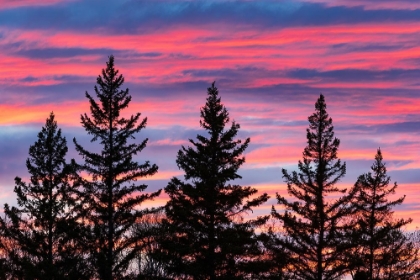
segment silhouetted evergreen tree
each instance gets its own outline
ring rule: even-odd
[[[0,279],[2,280],[11,279],[13,275],[13,271],[16,270],[12,268],[12,264],[9,257],[10,252],[12,251],[10,246],[9,245],[11,244],[10,239],[5,238],[4,230],[4,226],[0,227]],[[6,226],[8,226],[7,220],[6,216],[3,221],[5,222]]]
[[[402,229],[396,229],[391,232],[388,237],[386,242],[390,245],[383,250],[381,261],[382,265],[378,279],[391,279],[395,280],[418,279],[420,278],[420,266],[419,243],[411,239],[412,235],[417,233],[404,232]]]
[[[348,204],[353,191],[347,194],[345,189],[339,189],[335,184],[346,174],[346,165],[336,157],[340,142],[334,135],[332,120],[327,113],[324,96],[321,94],[315,105],[315,113],[308,118],[310,123],[307,132],[307,145],[303,153],[303,161],[299,161],[298,166],[299,172],[289,173],[283,168],[283,177],[287,183],[287,191],[292,197],[291,201],[277,194],[278,203],[284,207],[286,211],[278,213],[273,207],[272,215],[283,222],[285,234],[291,242],[283,242],[292,255],[290,261],[297,273],[296,279],[315,280],[323,280],[338,279],[345,271],[345,266],[341,261],[344,249],[341,245],[342,229],[347,226],[342,220],[352,212]]]
[[[173,177],[165,189],[170,198],[165,208],[167,218],[163,221],[168,230],[168,239],[161,244],[168,254],[167,257],[170,271],[181,277],[186,277],[190,279],[243,279],[245,274],[252,274],[253,267],[252,263],[256,255],[260,253],[255,236],[254,229],[265,222],[268,217],[261,217],[255,220],[244,221],[242,215],[265,202],[268,198],[267,193],[256,197],[257,191],[254,187],[235,185],[228,182],[242,177],[236,173],[245,160],[242,156],[250,141],[249,137],[244,142],[235,139],[240,126],[233,121],[229,129],[224,129],[229,120],[228,112],[221,102],[217,89],[213,84],[208,90],[208,97],[205,105],[201,110],[201,117],[200,124],[209,135],[197,135],[197,140],[189,140],[193,147],[183,147],[178,153],[176,162],[179,168],[185,171],[184,181]]]
[[[403,203],[405,196],[395,200],[390,200],[390,196],[395,194],[397,184],[389,185],[390,181],[390,177],[386,175],[386,169],[380,148],[375,157],[375,161],[371,168],[372,171],[359,177],[355,185],[357,191],[353,201],[354,205],[357,210],[357,214],[353,218],[356,224],[351,230],[351,239],[352,243],[358,246],[349,252],[348,260],[349,259],[353,269],[366,271],[367,279],[371,280],[375,279],[411,279],[412,275],[406,275],[412,267],[412,263],[406,263],[411,260],[411,256],[418,255],[413,246],[401,230],[403,226],[411,222],[411,219],[394,219],[392,208]],[[397,275],[405,275],[403,278]]]
[[[140,249],[136,256],[136,262],[135,269],[138,275],[137,279],[143,279],[147,280],[156,279],[172,279],[172,278],[167,269],[167,264],[161,254],[162,250],[159,241],[168,234],[167,230],[162,225],[162,221],[165,217],[164,213],[164,209],[161,207],[149,214],[144,215],[141,219],[137,221],[132,230],[132,234],[137,241]]]
[[[290,266],[292,254],[284,245],[287,241],[288,242],[287,238],[289,237],[283,235],[280,228],[270,227],[267,232],[265,232],[260,235],[260,239],[264,247],[263,253],[261,256],[261,262],[259,265],[263,267],[263,272],[259,279],[286,280],[292,280],[296,279],[296,272]]]
[[[90,230],[89,240],[87,247],[90,251],[93,268],[97,277],[104,280],[121,279],[126,276],[126,271],[134,257],[137,249],[135,239],[129,236],[130,229],[146,210],[140,210],[139,207],[144,201],[152,199],[159,195],[160,191],[151,193],[142,192],[147,188],[147,185],[135,183],[136,179],[155,174],[159,168],[154,164],[147,162],[140,164],[133,160],[134,156],[141,152],[146,146],[148,139],[138,143],[129,143],[129,139],[135,139],[135,134],[146,126],[147,117],[140,121],[140,112],[127,118],[121,117],[121,111],[129,106],[131,99],[128,89],[120,90],[124,80],[123,75],[118,75],[119,71],[114,68],[114,57],[110,56],[106,67],[98,77],[95,92],[99,102],[86,92],[90,104],[91,118],[86,114],[81,115],[81,122],[86,131],[93,136],[91,142],[98,141],[101,148],[100,152],[89,151],[84,148],[74,139],[76,149],[86,162],[79,168],[88,175],[83,179],[80,199],[83,203],[83,207],[79,210]]]
[[[61,136],[61,129],[58,128],[52,112],[38,136],[38,140],[29,148],[29,157],[26,162],[27,169],[30,175],[30,183],[23,182],[21,178],[16,177],[14,191],[17,196],[17,207],[11,207],[5,203],[4,210],[5,218],[0,218],[0,224],[3,234],[3,250],[7,251],[8,257],[6,262],[8,273],[12,279],[82,279],[88,277],[88,272],[83,264],[83,257],[73,238],[75,233],[79,232],[79,228],[71,212],[75,202],[72,196],[72,187],[70,183],[74,174],[74,162],[70,165],[66,164],[65,157],[68,150],[65,138]]]

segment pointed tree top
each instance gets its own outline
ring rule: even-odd
[[[320,94],[320,96],[317,100],[315,104],[315,108],[316,112],[315,114],[320,111],[321,115],[328,115],[326,111],[327,106],[326,105],[325,98],[323,94]]]
[[[210,101],[215,102],[219,101],[220,103],[220,98],[217,98],[219,93],[217,87],[215,87],[215,81],[214,81],[211,86],[207,89],[208,91],[208,96],[206,104],[207,105]]]
[[[380,162],[383,158],[380,146],[377,150],[377,154],[375,155],[375,159],[378,160],[380,160]]]
[[[379,172],[383,174],[385,177],[385,175],[387,171],[385,164],[383,161],[383,158],[382,153],[380,148],[378,148],[375,156],[375,160],[372,166],[371,165],[371,170],[375,173]]]
[[[47,123],[51,121],[49,120],[54,120],[55,116],[54,112],[52,111],[51,110],[49,117],[47,119]]]
[[[119,70],[114,68],[114,56],[110,54],[108,61],[107,63],[106,61],[106,68],[102,70],[102,77],[100,74],[97,78],[97,83],[100,85],[111,84],[114,82],[119,85],[118,86],[118,87],[123,84],[124,80],[124,79],[121,74],[118,77],[119,71]]]
[[[109,65],[111,67],[113,67],[114,61],[114,56],[112,54],[107,58],[109,58],[109,62],[106,64]]]
[[[108,62],[106,62],[107,70],[110,69],[114,69],[114,56],[112,55],[111,54],[108,58]]]
[[[41,130],[38,134],[39,136],[48,131],[48,135],[49,134],[53,135],[57,129],[58,125],[57,126],[57,121],[55,120],[55,116],[53,111],[52,111],[47,119],[46,118],[45,126],[43,126]]]
[[[114,65],[114,57],[115,56],[111,55],[110,54],[108,62],[106,62],[107,68],[106,66],[106,70],[107,72],[111,70],[115,70]]]
[[[317,100],[316,105],[315,103],[315,107],[317,111],[326,110],[326,105],[325,98],[323,94],[320,94],[320,96]]]
[[[218,94],[218,90],[215,86],[215,82],[213,82],[211,87],[208,88],[208,95],[205,106],[201,108],[201,112],[200,113],[202,120],[200,120],[200,126],[210,131],[210,134],[217,135],[223,131],[225,124],[229,122],[229,114],[226,108],[221,102],[221,98]]]

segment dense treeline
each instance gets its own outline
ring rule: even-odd
[[[270,279],[335,280],[350,274],[353,279],[420,279],[419,232],[404,232],[404,227],[412,220],[393,218],[393,208],[403,203],[405,197],[391,199],[398,185],[388,176],[381,150],[377,150],[370,172],[361,175],[350,190],[339,188],[338,183],[346,173],[346,164],[338,158],[339,140],[334,135],[334,129],[323,94],[315,103],[315,112],[308,117],[307,144],[295,172],[282,171],[290,198],[277,194],[278,205],[273,206],[271,213],[250,220],[247,214],[270,199],[266,193],[260,194],[254,187],[238,185],[238,170],[245,161],[243,155],[251,140],[236,138],[240,127],[238,123],[232,122],[214,83],[209,88],[205,105],[201,109],[200,125],[204,133],[189,141],[191,146],[180,148],[175,162],[184,173],[184,179],[173,177],[163,189],[170,199],[164,207],[147,209],[142,204],[159,196],[162,191],[153,192],[147,191],[147,186],[136,182],[140,177],[153,176],[159,168],[150,162],[139,163],[132,159],[146,147],[148,139],[137,142],[135,137],[146,126],[147,118],[141,119],[140,112],[125,119],[121,114],[131,101],[128,89],[120,90],[125,80],[114,67],[114,57],[110,56],[106,67],[98,77],[94,97],[85,92],[90,105],[90,114],[81,115],[81,124],[96,144],[97,150],[87,150],[74,139],[77,152],[81,155],[84,162],[66,161],[67,145],[52,112],[39,134],[37,141],[31,146],[26,164],[30,177],[29,183],[16,176],[14,191],[17,197],[17,206],[4,205],[4,216],[0,218],[0,279],[210,279]]]

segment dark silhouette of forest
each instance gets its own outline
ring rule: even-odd
[[[4,216],[0,218],[0,279],[192,279],[196,280],[235,279],[269,279],[336,280],[350,274],[353,279],[383,280],[388,279],[420,279],[419,233],[403,231],[412,220],[393,218],[393,207],[404,203],[404,196],[393,200],[397,186],[387,174],[386,166],[380,148],[372,159],[372,168],[360,176],[350,189],[340,189],[339,183],[346,173],[346,164],[337,157],[341,141],[335,137],[332,119],[328,114],[324,96],[320,95],[310,116],[306,134],[307,144],[295,171],[282,170],[289,197],[276,194],[277,202],[265,216],[249,219],[249,213],[270,199],[266,193],[260,194],[255,188],[236,184],[241,177],[237,172],[245,161],[243,154],[251,140],[238,138],[239,124],[231,120],[214,83],[208,89],[207,99],[200,111],[200,125],[203,131],[185,147],[181,146],[175,161],[184,174],[183,179],[174,177],[162,189],[170,198],[165,206],[147,209],[141,206],[144,202],[158,197],[162,190],[151,192],[136,179],[156,174],[158,166],[148,161],[140,163],[133,159],[147,147],[148,139],[136,140],[139,132],[146,127],[147,120],[138,113],[127,118],[121,117],[131,100],[129,89],[121,90],[124,79],[114,65],[114,57],[110,56],[105,68],[98,77],[94,97],[86,92],[91,113],[81,115],[81,124],[100,151],[91,151],[72,139],[83,161],[66,160],[67,143],[52,112],[39,133],[37,141],[30,147],[26,166],[30,175],[30,182],[15,177],[16,206],[4,205]]]

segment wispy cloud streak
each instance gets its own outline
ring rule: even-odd
[[[180,174],[175,162],[177,150],[202,131],[199,125],[199,111],[205,100],[207,87],[215,80],[232,119],[241,124],[240,137],[251,137],[251,144],[246,153],[246,163],[242,172],[243,184],[252,184],[269,193],[286,192],[280,168],[295,169],[306,143],[307,118],[313,111],[315,101],[321,92],[326,96],[328,110],[334,121],[337,137],[341,139],[340,159],[348,162],[348,173],[342,184],[350,187],[359,175],[368,171],[377,148],[381,147],[393,181],[401,182],[397,195],[409,194],[406,205],[397,211],[398,215],[411,215],[418,226],[420,209],[415,200],[420,193],[420,146],[419,142],[420,122],[420,81],[420,4],[415,0],[391,1],[357,0],[258,1],[64,1],[0,0],[0,188],[5,195],[0,197],[0,203],[13,203],[13,176],[25,177],[25,161],[28,149],[49,113],[53,110],[68,139],[71,157],[78,159],[70,140],[75,136],[89,146],[89,138],[80,126],[80,115],[89,110],[85,92],[92,94],[96,79],[110,54],[115,54],[117,67],[124,76],[133,101],[126,114],[142,111],[142,116],[148,117],[148,126],[137,139],[149,138],[149,145],[138,158],[158,163],[161,171],[159,176],[146,182],[154,189],[163,188],[171,176]],[[156,204],[165,202],[163,197]]]

